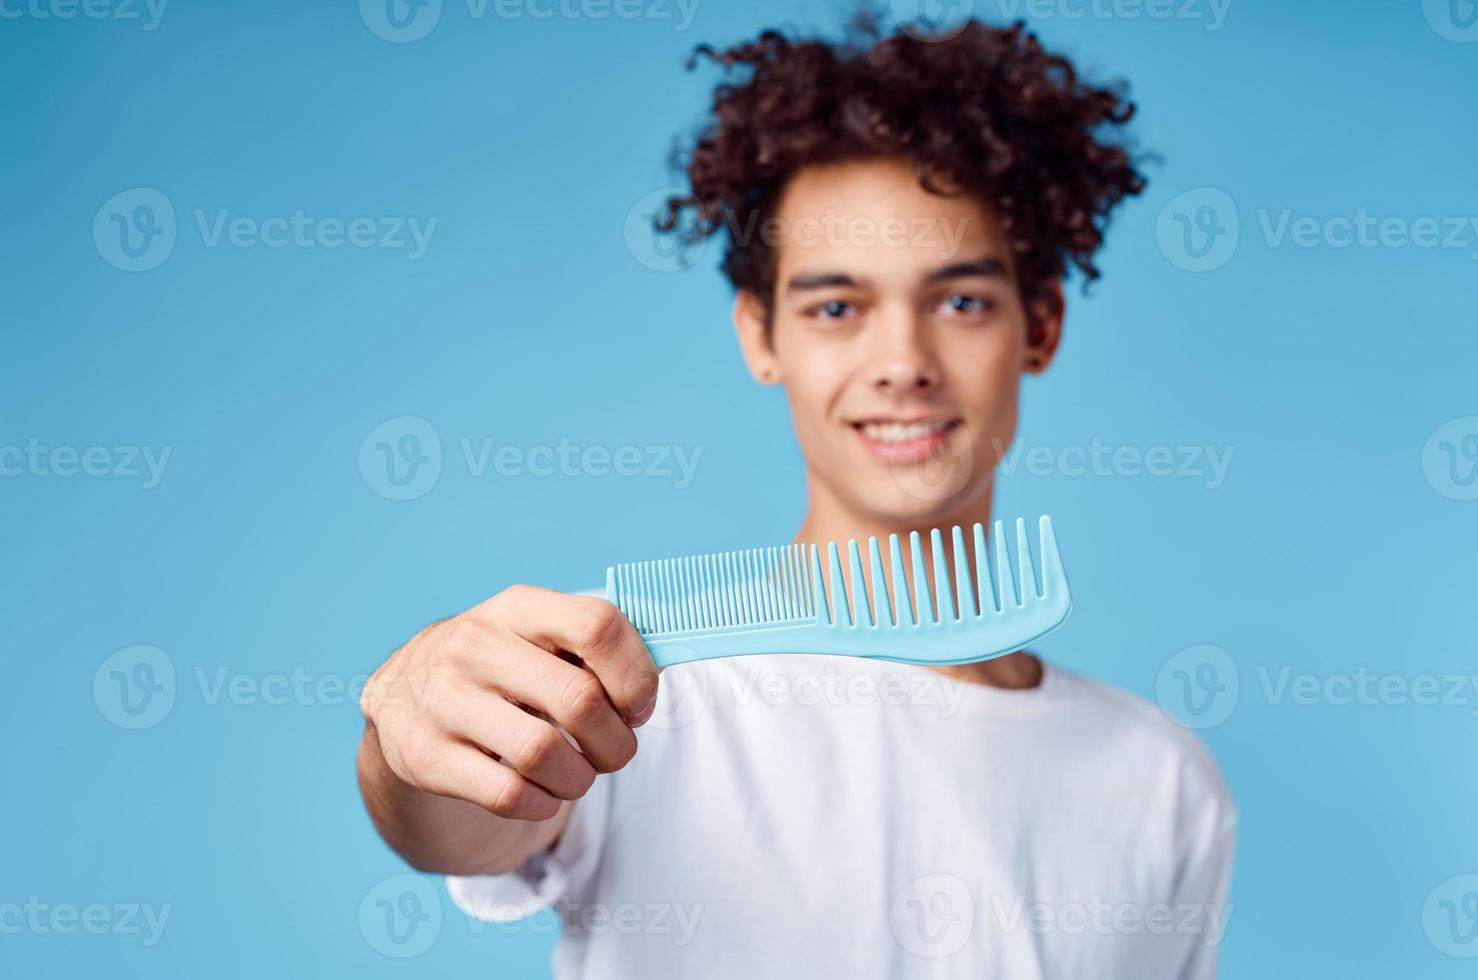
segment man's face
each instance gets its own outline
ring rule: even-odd
[[[772,334],[766,344],[754,301],[741,297],[737,317],[747,359],[758,376],[785,383],[796,432],[815,482],[850,511],[878,522],[907,525],[948,518],[974,507],[988,495],[995,466],[1014,436],[1021,372],[1042,369],[1055,344],[1060,320],[1049,310],[1044,341],[1028,346],[1028,314],[1018,290],[1010,248],[994,210],[973,196],[943,197],[922,190],[911,163],[877,160],[810,167],[797,173],[786,188],[769,232],[778,245]]]

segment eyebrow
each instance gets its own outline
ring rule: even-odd
[[[926,282],[936,282],[959,278],[979,277],[996,278],[1007,278],[1007,268],[1004,262],[996,257],[987,257],[949,265],[935,270],[926,277]]]
[[[983,258],[950,264],[931,271],[925,278],[926,284],[971,277],[1007,278],[1007,268],[1004,262],[997,258],[988,256]],[[789,280],[785,288],[786,293],[837,287],[858,287],[866,283],[846,273],[816,273],[796,275]]]

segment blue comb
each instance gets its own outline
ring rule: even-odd
[[[867,539],[872,593],[865,586],[859,541],[847,541],[850,592],[845,584],[838,543],[828,543],[829,591],[817,545],[791,545],[613,566],[607,570],[606,596],[634,624],[658,666],[739,655],[792,653],[854,656],[913,664],[940,665],[982,661],[1009,654],[1057,629],[1071,613],[1072,601],[1050,517],[1040,518],[1040,586],[1024,521],[1016,521],[1017,557],[1013,576],[1003,524],[994,523],[994,553],[988,566],[984,526],[973,525],[974,577],[970,570],[964,533],[958,525],[952,529],[954,588],[951,592],[943,534],[934,528],[929,535],[936,603],[919,532],[909,535],[913,590],[909,585],[898,534],[888,536],[891,593],[877,537]]]

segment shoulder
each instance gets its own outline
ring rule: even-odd
[[[1051,665],[1071,706],[1072,724],[1096,745],[1093,755],[1104,765],[1131,765],[1155,781],[1163,791],[1175,796],[1183,810],[1200,811],[1215,823],[1229,827],[1236,821],[1236,808],[1219,766],[1199,734],[1169,717],[1159,706],[1134,693]]]

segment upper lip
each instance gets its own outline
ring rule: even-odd
[[[888,416],[875,416],[850,419],[850,424],[854,425],[877,424],[892,424],[909,425],[926,422],[947,421],[956,422],[960,420],[956,417],[947,415],[934,414],[930,415],[907,418]]]

